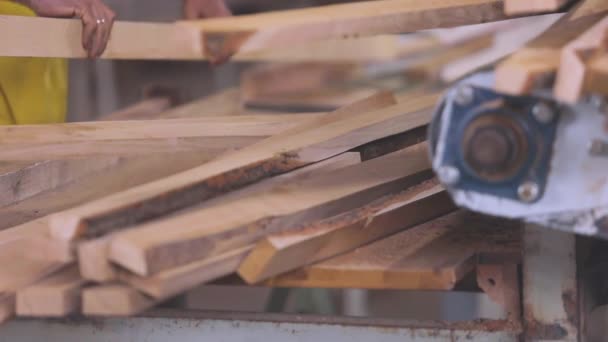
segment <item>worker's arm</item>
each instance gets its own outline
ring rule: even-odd
[[[13,0],[29,7],[40,16],[51,17],[73,17],[80,18],[83,23],[82,45],[88,53],[89,57],[99,57],[103,52],[107,44],[115,17],[115,13],[101,0]]]
[[[221,17],[233,15],[224,0],[184,0],[184,15],[186,19],[196,19],[216,17]]]

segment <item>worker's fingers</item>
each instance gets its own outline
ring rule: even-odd
[[[97,19],[95,17],[90,6],[83,6],[75,9],[75,16],[80,18],[83,24],[82,39],[82,47],[86,50],[89,57],[92,57],[92,55],[94,40],[95,35],[98,29]]]
[[[89,57],[95,58],[100,56],[105,49],[110,33],[112,25],[112,20],[109,16],[105,8],[99,6],[99,3],[92,3],[91,8],[92,14],[95,19],[95,22],[97,27],[94,34],[92,38],[91,45],[89,49]]]
[[[113,26],[116,16],[115,12],[114,12],[109,8],[106,7],[104,10],[106,21],[107,21],[105,26],[103,27],[105,28],[103,38],[102,36],[102,41],[101,50],[99,51],[99,55],[103,54],[105,50],[110,39]]]

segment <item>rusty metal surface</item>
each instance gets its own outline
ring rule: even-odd
[[[549,230],[538,226],[528,225],[525,232],[524,245],[523,282],[523,306],[526,341],[578,341],[578,326],[579,322],[575,243],[575,236],[571,234]]]
[[[150,314],[145,317],[114,319],[30,320],[18,320],[0,327],[0,342],[11,341],[39,341],[43,340],[72,342],[81,341],[94,342],[127,341],[139,342],[176,341],[184,342],[197,341],[220,341],[224,342],[240,341],[346,341],[350,342],[367,341],[393,341],[397,342],[418,341],[446,342],[463,341],[494,341],[499,342],[518,341],[519,330],[506,321],[480,321],[456,323],[434,322],[413,322],[409,321],[288,315],[184,312],[163,311]]]

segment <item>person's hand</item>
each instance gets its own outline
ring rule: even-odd
[[[184,0],[184,18],[191,20],[206,18],[219,17],[231,16],[232,14],[225,2],[225,0]]]
[[[83,23],[82,44],[88,55],[91,58],[99,57],[105,49],[110,36],[111,31],[116,14],[101,0],[20,0],[40,16],[49,17],[73,17],[80,18]]]

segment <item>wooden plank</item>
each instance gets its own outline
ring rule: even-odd
[[[248,137],[266,137],[294,127],[319,116],[312,114],[308,116],[278,115],[263,115],[229,116],[155,120],[112,121],[88,122],[43,125],[6,126],[0,127],[0,142],[3,146],[14,144],[37,143],[43,144],[60,142],[122,140],[155,139],[235,136]]]
[[[356,164],[360,162],[360,157],[358,153],[350,152],[329,159],[288,173],[264,180],[239,190],[231,192],[208,201],[205,201],[202,205],[192,208],[192,210],[211,207],[235,201],[247,197],[254,197],[271,190],[299,179],[303,179],[351,165]],[[115,279],[117,275],[116,269],[111,263],[109,259],[109,244],[114,235],[110,235],[89,241],[79,242],[78,247],[78,260],[82,277],[86,279],[98,282],[108,282]]]
[[[216,256],[199,261],[193,262],[177,268],[167,270],[148,277],[143,277],[123,270],[119,271],[118,278],[122,281],[152,297],[158,300],[164,300],[193,288],[201,284],[214,280],[235,272],[239,265],[254,246],[250,245],[220,254]]]
[[[390,289],[415,290],[451,290],[461,279],[475,268],[477,254],[481,251],[487,252],[493,248],[497,253],[521,251],[520,231],[516,223],[503,221],[459,211],[389,237],[341,256],[271,279],[265,284],[273,286],[300,287]],[[503,246],[505,239],[518,240],[519,244]],[[516,245],[520,250],[511,250]]]
[[[599,54],[591,58],[588,63],[588,70],[585,83],[585,87],[589,92],[602,95],[608,95],[608,55],[604,54]]]
[[[240,115],[243,111],[240,99],[240,91],[238,87],[229,88],[200,99],[176,107],[162,114],[162,118],[183,118],[192,117],[215,116],[219,116]]]
[[[111,240],[110,255],[111,260],[139,275],[149,275],[253,243],[270,234],[291,229],[298,225],[333,216],[366,204],[375,199],[401,190],[430,177],[426,143],[421,143],[410,148],[359,164],[344,168],[308,179],[299,180],[260,195],[181,215],[120,232]]]
[[[17,290],[36,282],[60,269],[67,263],[60,260],[55,260],[49,257],[43,258],[35,254],[31,255],[23,252],[36,247],[29,244],[28,239],[17,239],[19,240],[4,241],[0,250],[0,261],[3,265],[0,269],[0,322],[10,318],[15,315],[15,294]]]
[[[607,38],[606,33],[608,29],[608,18],[603,18],[590,28],[568,44],[562,50],[560,64],[553,92],[555,97],[561,101],[574,104],[579,101],[582,95],[587,91],[586,87],[587,73],[587,60],[592,56],[595,51],[604,51],[607,46],[606,43]]]
[[[398,130],[406,130],[412,126],[417,126],[428,120],[427,115],[410,114],[410,119],[403,120],[402,106],[397,114],[395,108],[388,108],[383,111],[366,113],[371,109],[385,106],[394,103],[394,98],[389,94],[381,94],[330,114],[308,121],[304,124],[236,152],[227,154],[201,166],[149,184],[133,188],[75,208],[54,217],[51,223],[51,232],[55,238],[70,240],[78,237],[112,230],[148,220],[197,203],[216,196],[221,193],[241,187],[267,177],[286,172],[337,155],[357,146],[390,134]],[[428,107],[437,97],[430,96],[408,106],[408,110],[418,110]],[[401,120],[390,120],[401,116]]]
[[[206,59],[202,48],[199,30],[181,25],[162,23],[140,23],[117,21],[114,25],[113,31],[106,50],[100,58],[109,59],[147,59],[202,60]],[[79,20],[24,17],[0,16],[0,39],[8,43],[0,47],[0,56],[35,57],[86,58],[86,54],[81,45],[81,33],[82,25]],[[312,42],[288,48],[269,49],[238,54],[234,59],[240,61],[305,61],[316,60],[323,61],[348,60],[358,60],[362,61],[395,59],[404,54],[411,53],[411,49],[420,49],[433,44],[433,40],[421,40],[417,46],[402,46],[400,37],[394,36],[381,36],[379,37],[366,37],[361,39],[335,40],[324,42]],[[19,32],[10,36],[7,32]]]
[[[109,243],[112,236],[107,236],[96,239],[85,241],[78,243],[77,247],[78,263],[80,275],[84,279],[101,283],[106,283],[115,280],[117,276],[115,269],[109,262]]]
[[[256,283],[288,271],[323,260],[348,251],[428,220],[447,213],[455,208],[449,197],[440,186],[430,183],[413,188],[402,193],[380,199],[368,205],[312,225],[300,230],[269,236],[260,241],[238,269],[239,275],[250,284]]]
[[[16,299],[16,311],[18,316],[43,317],[61,317],[81,311],[80,310],[80,295],[81,289],[85,282],[80,276],[77,267],[72,265],[40,281],[17,292]]]
[[[442,81],[446,84],[451,84],[478,70],[494,64],[521,48],[527,43],[539,35],[564,15],[560,14],[554,14],[513,19],[504,21],[505,25],[495,33],[493,45],[487,49],[485,49],[461,59],[451,62],[444,66],[440,72]],[[481,24],[476,26],[484,26],[489,24]]]
[[[334,39],[308,42],[292,46],[250,51],[244,54],[240,53],[235,56],[233,60],[240,60],[247,59],[265,61],[294,63],[307,62],[323,62],[327,63],[344,62],[378,62],[395,60],[430,50],[440,45],[439,39],[431,35],[419,35],[410,39],[405,39],[398,35],[379,35],[375,36],[344,39]]]
[[[405,71],[406,76],[415,79],[427,79],[434,80],[438,79],[444,66],[459,59],[465,58],[481,50],[488,48],[492,45],[494,37],[494,33],[488,33],[477,37],[461,42],[455,46],[449,46],[443,49],[439,49],[437,53],[424,59],[420,62],[414,63],[408,67]]]
[[[0,40],[5,42],[0,51],[0,56],[32,57],[86,58],[87,54],[82,47],[82,24],[79,20],[8,16],[0,16]],[[201,59],[203,55],[197,31],[180,25],[156,23],[115,22],[111,37],[102,57],[114,59],[174,59],[178,60]]]
[[[305,62],[301,63],[274,63],[262,65],[245,70],[241,75],[240,81],[241,95],[241,99],[246,103],[261,98],[272,96],[291,94],[297,94],[304,91],[317,90],[320,88],[325,88],[334,84],[344,82],[355,77],[362,72],[360,65],[355,63],[332,63]]]
[[[561,51],[567,44],[598,22],[608,13],[608,2],[601,0],[583,0],[566,15],[559,20],[547,30],[524,47],[499,64],[496,69],[496,90],[510,94],[519,95],[528,93],[534,88],[554,75],[559,66]]]
[[[265,137],[251,137],[226,136],[220,137],[171,138],[159,139],[114,140],[98,141],[80,141],[49,143],[13,144],[1,145],[0,158],[24,161],[46,159],[78,159],[103,157],[142,158],[149,157],[161,158],[172,153],[197,153],[209,159],[230,150],[235,150],[252,144],[263,139]]]
[[[45,192],[9,206],[0,208],[0,229],[14,226],[79,205],[82,203],[100,198],[104,196],[168,176],[200,165],[209,160],[210,156],[196,152],[182,153],[174,153],[152,157],[132,158],[124,159],[114,167],[105,169],[97,173],[75,181],[51,191]],[[43,223],[48,225],[48,220]]]
[[[554,12],[559,10],[572,1],[573,0],[504,0],[504,10],[507,15],[537,14],[540,13]]]
[[[121,161],[119,157],[110,156],[105,157],[70,160],[49,160],[29,162],[0,162],[0,164],[16,166],[10,170],[2,168],[7,171],[0,171],[0,207],[10,205],[16,202],[24,200],[40,193],[62,186],[86,175],[94,173],[115,165]]]
[[[505,19],[502,9],[502,1],[482,0],[439,0],[431,2],[422,2],[414,0],[380,0],[340,4],[293,10],[272,12],[226,18],[216,18],[190,22],[183,22],[184,26],[199,28],[203,35],[203,45],[207,56],[211,59],[223,58],[233,54],[288,45],[293,45],[316,40],[357,36],[410,32],[427,29],[464,25]]]
[[[110,285],[104,285],[86,288],[82,292],[82,313],[88,316],[130,316],[144,311],[154,306],[157,302],[147,297],[131,287],[125,285],[115,284]]]

